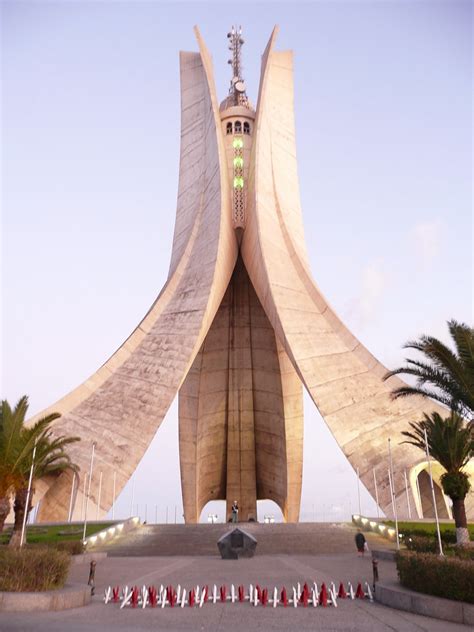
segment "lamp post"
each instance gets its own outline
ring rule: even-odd
[[[24,512],[22,528],[20,542],[20,547],[24,546],[23,545],[25,535],[26,523],[28,515],[28,511],[30,499],[32,482],[34,468],[34,464],[36,452],[36,441],[35,443],[32,455],[32,460],[29,477],[28,487],[27,491],[26,506]]]
[[[88,503],[90,495],[93,467],[94,458],[96,442],[93,442],[92,447],[90,466],[89,475],[88,487],[87,492],[85,503],[84,528],[83,526],[83,541],[85,541],[86,534],[87,520]]]

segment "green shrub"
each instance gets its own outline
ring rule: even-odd
[[[405,538],[412,536],[424,536],[437,538],[436,522],[418,522],[398,521],[399,532],[404,534]],[[442,541],[446,543],[456,543],[456,533],[454,523],[450,522],[440,522],[440,528]],[[474,523],[468,523],[468,529],[471,540],[474,540]],[[383,521],[388,526],[394,527],[394,521]]]
[[[60,588],[64,585],[67,578],[71,560],[70,554],[64,551],[60,551],[50,547],[42,547],[36,546],[19,549],[13,549],[3,545],[0,549],[0,591],[8,591],[15,592],[20,591],[35,592]]]
[[[413,535],[408,537],[403,541],[408,550],[417,552],[436,553],[438,552],[438,543],[437,539],[430,537],[419,535]]]
[[[470,603],[474,603],[474,562],[451,557],[441,558],[437,555],[402,551],[397,553],[396,560],[400,583],[405,587],[412,590],[436,596]]]
[[[82,540],[65,540],[67,541],[50,543],[47,545],[57,550],[67,552],[71,555],[75,555],[84,553],[84,546]]]
[[[439,547],[437,538],[422,536],[410,536],[404,543],[406,547],[409,551],[414,551],[420,553],[439,553]],[[443,545],[443,551],[446,556],[455,557],[466,560],[474,560],[474,548],[458,546],[444,542]]]
[[[474,548],[470,547],[462,546],[453,546],[448,549],[448,551],[453,553],[457,558],[465,560],[470,560],[474,561]]]

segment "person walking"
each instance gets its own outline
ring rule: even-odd
[[[358,555],[363,557],[366,547],[366,540],[364,534],[359,530],[355,536],[355,541],[358,553]]]
[[[237,500],[234,500],[231,511],[232,511],[232,521],[233,523],[237,523],[238,521],[238,512],[239,510]]]

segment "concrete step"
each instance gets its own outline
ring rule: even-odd
[[[132,531],[116,538],[110,544],[93,547],[95,551],[107,551],[109,556],[133,556],[218,555],[217,542],[222,535],[233,529],[236,525],[226,524],[209,524],[181,525],[143,525]],[[239,523],[239,527],[251,534],[257,539],[257,554],[316,554],[353,552],[355,548],[354,537],[357,530],[352,524],[342,523],[306,523],[290,524],[278,523],[270,524],[248,523]],[[388,541],[375,534],[365,534],[371,548],[391,548]]]

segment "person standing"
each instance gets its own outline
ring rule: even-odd
[[[364,556],[364,554],[366,546],[366,540],[364,534],[359,530],[355,536],[355,541],[359,557],[360,556]]]
[[[238,521],[238,512],[239,510],[237,500],[234,500],[231,511],[232,511],[232,521],[233,523],[237,523]]]

